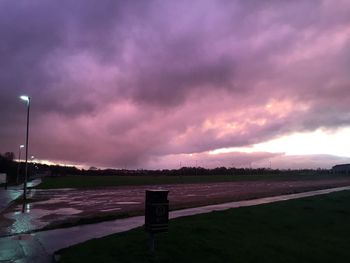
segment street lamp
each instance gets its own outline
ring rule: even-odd
[[[21,98],[20,99],[26,102],[27,106],[27,117],[26,136],[26,144],[25,148],[26,152],[25,163],[25,175],[23,187],[23,198],[24,202],[27,198],[26,193],[27,188],[28,172],[28,146],[29,128],[29,120],[30,104],[31,98],[28,96],[23,95],[19,97]]]
[[[19,176],[20,171],[21,155],[21,149],[24,148],[24,145],[20,145],[19,148],[18,163],[17,175],[16,179],[16,183],[18,186]]]

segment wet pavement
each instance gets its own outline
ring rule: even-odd
[[[0,191],[0,213],[2,212],[10,206],[13,201],[14,201],[22,195],[23,191],[23,184],[15,186],[9,186],[6,191],[4,188],[1,188]],[[31,189],[30,188],[34,187],[39,184],[41,183],[41,179],[36,179],[27,183],[28,190],[30,193]]]
[[[5,190],[4,188],[0,188],[0,213],[6,209],[11,203],[22,195],[22,191],[23,185],[19,185],[17,186],[10,186]]]
[[[165,189],[169,190],[170,210],[192,207],[204,206],[217,203],[221,203],[259,198],[327,188],[350,185],[350,178],[340,178],[342,179],[302,181],[262,181],[219,183],[201,184],[187,184],[152,186],[143,186],[115,187],[92,189],[55,189],[49,190],[33,189],[31,193],[33,202],[27,204],[23,207],[21,204],[11,207],[0,214],[0,236],[12,235],[16,234],[25,233],[45,227],[56,227],[61,224],[74,223],[81,219],[86,219],[100,217],[107,217],[111,216],[115,217],[135,215],[135,213],[142,214],[144,209],[144,197],[146,189]]]
[[[11,189],[5,190],[1,189],[3,190],[0,190],[0,201],[1,199],[0,206],[0,213],[6,209],[12,202],[22,195],[22,191],[20,190],[15,190]]]
[[[19,262],[23,263],[28,262],[42,263],[51,262],[53,253],[58,250],[93,238],[97,238],[112,234],[126,231],[143,225],[144,221],[144,216],[141,216],[128,218],[94,224],[78,226],[69,228],[45,231],[29,234],[24,234],[0,238],[0,262]],[[350,190],[350,186],[330,189],[320,190],[294,194],[271,197],[261,198],[253,200],[240,201],[179,210],[170,213],[170,219],[174,218],[223,210],[240,207],[256,205],[288,200],[317,195],[327,194],[333,192],[346,190]]]

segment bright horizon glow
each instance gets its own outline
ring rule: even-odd
[[[319,129],[313,132],[296,133],[254,145],[250,147],[237,147],[217,149],[209,152],[211,154],[216,154],[234,152],[244,152],[248,153],[259,152],[284,153],[286,155],[303,155],[324,154],[345,157],[350,157],[350,142],[349,137],[350,131],[350,127],[342,128],[335,131],[328,131],[321,129]]]
[[[286,156],[309,155],[332,155],[342,157],[350,157],[350,140],[348,140],[350,132],[350,127],[346,127],[335,131],[329,131],[321,129],[311,132],[295,133],[248,147],[240,147],[222,148],[207,152],[209,155],[213,155],[225,153],[232,153],[236,152],[249,153],[265,152],[274,153],[282,153]],[[43,164],[76,167],[80,169],[87,169],[92,165],[83,164],[69,163],[60,161],[46,160],[37,160],[36,162]],[[195,166],[195,163],[190,161],[199,153],[181,154],[184,166]],[[259,160],[250,162],[259,165],[269,167],[269,160],[257,161]],[[198,162],[200,166],[206,167],[206,164]],[[100,169],[107,169],[108,167],[99,166]],[[186,155],[189,158],[186,162]],[[119,169],[114,167],[113,169]]]
[[[48,165],[56,165],[68,167],[75,167],[79,169],[87,169],[91,166],[86,165],[70,163],[60,161],[46,160],[40,159],[36,159],[36,163]],[[31,161],[32,163],[32,160]]]

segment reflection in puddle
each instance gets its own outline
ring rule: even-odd
[[[34,204],[39,205],[55,204],[57,203],[66,202],[67,202],[67,198],[63,198],[62,197],[58,198],[53,198],[49,200],[35,202],[37,203]]]
[[[125,205],[138,204],[142,204],[139,202],[116,202],[116,204],[121,205]]]
[[[66,216],[78,214],[83,211],[77,209],[71,208],[63,208],[52,210],[38,209],[32,208],[32,204],[25,204],[23,213],[19,208],[23,206],[19,206],[17,211],[10,213],[5,214],[4,216],[9,219],[14,220],[13,224],[8,229],[11,234],[14,234],[26,232],[36,229],[41,228],[51,223],[49,220],[40,220],[45,216],[51,215],[62,216]]]
[[[21,212],[24,213],[29,213],[31,208],[31,204],[29,203],[22,203],[22,208]]]
[[[31,217],[24,213],[19,212],[21,213],[15,215],[15,218],[13,218],[7,215],[4,216],[11,219],[15,219],[14,223],[13,223],[9,229],[9,232],[12,234],[18,233],[22,233],[27,231],[35,229],[35,227],[31,221]]]
[[[102,212],[107,212],[121,210],[121,208],[112,208],[110,209],[105,209],[99,210]]]

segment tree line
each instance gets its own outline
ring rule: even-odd
[[[233,175],[268,175],[291,174],[301,174],[305,175],[322,174],[329,174],[330,170],[317,169],[317,170],[310,169],[294,170],[286,170],[263,168],[237,168],[233,167],[229,168],[225,167],[219,167],[211,169],[200,167],[182,167],[178,169],[161,169],[155,170],[139,169],[135,170],[125,169],[99,169],[92,167],[89,169],[80,169],[73,166],[51,165],[43,164],[32,162],[28,162],[28,173],[30,178],[36,175],[53,176],[83,175],[90,176],[200,176]],[[0,173],[7,173],[9,182],[10,184],[16,182],[18,178],[20,183],[24,179],[25,167],[24,162],[19,163],[15,160],[15,156],[12,152],[7,152],[0,155]]]

